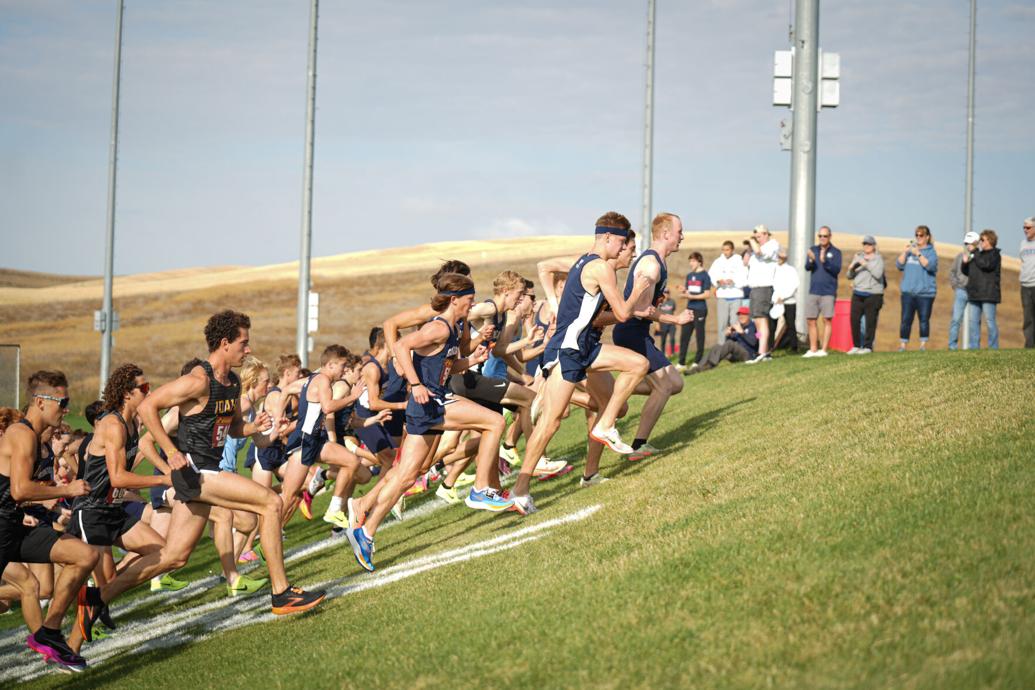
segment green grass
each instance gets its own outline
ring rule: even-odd
[[[651,441],[669,454],[633,465],[606,453],[603,471],[615,480],[590,490],[576,489],[577,474],[533,487],[540,514],[488,517],[457,506],[402,524],[378,537],[378,568],[494,537],[596,504],[604,507],[585,521],[560,526],[519,547],[335,599],[311,615],[236,629],[196,644],[115,658],[74,679],[49,675],[32,687],[479,687],[958,688],[1035,686],[1035,479],[1032,467],[1035,355],[1019,351],[833,357],[819,361],[786,358],[754,367],[730,366],[686,379],[686,391],[670,403]],[[353,574],[359,583],[366,579],[346,547],[295,562],[288,573],[305,584]],[[551,455],[581,454],[584,424],[573,415],[551,447]],[[208,541],[183,573],[189,579],[218,569]],[[324,536],[323,524],[295,522],[289,527],[289,546]],[[170,609],[155,604],[135,613],[160,617]],[[180,608],[219,598],[211,591]],[[622,432],[633,437],[635,413]]]

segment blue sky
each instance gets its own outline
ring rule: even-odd
[[[646,2],[465,2],[448,0],[348,3],[324,0],[321,9],[314,201],[314,255],[440,240],[586,232],[599,212],[617,208],[639,222]],[[308,0],[126,1],[116,256],[117,274],[215,264],[260,264],[297,259],[301,214]],[[968,10],[967,0],[846,1],[822,4],[821,46],[842,56],[842,106],[819,117],[817,221],[845,232],[907,236],[920,222],[930,225],[937,241],[954,241],[962,234]],[[102,271],[115,1],[0,1],[0,224],[5,242],[1,266],[94,275]],[[657,0],[655,208],[678,212],[689,229],[787,228],[789,154],[778,149],[778,123],[791,112],[770,106],[772,52],[787,47],[788,2]],[[1022,218],[1035,214],[1035,96],[1029,71],[1035,63],[1035,1],[979,1],[975,226],[999,230],[1006,253],[1016,256]]]

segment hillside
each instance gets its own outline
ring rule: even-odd
[[[267,596],[230,601],[217,585],[218,566],[208,538],[179,577],[195,583],[179,594],[132,593],[112,608],[120,627],[111,638],[83,650],[95,667],[75,680],[51,673],[32,687],[452,687],[555,688],[1025,688],[1035,686],[1035,478],[1029,461],[1035,435],[1028,404],[1034,394],[1035,360],[1029,352],[1008,352],[879,354],[863,359],[838,355],[816,361],[783,357],[763,366],[727,366],[687,379],[687,389],[670,403],[651,440],[668,453],[634,464],[606,452],[601,470],[612,481],[590,489],[577,489],[578,472],[532,487],[541,512],[523,519],[511,513],[493,516],[443,504],[427,493],[408,502],[408,518],[378,532],[375,573],[361,572],[345,542],[327,538],[327,525],[295,518],[287,528],[288,572],[293,582],[328,587],[332,597],[317,613],[289,619],[270,616]],[[23,646],[15,615],[0,619],[0,684],[36,675],[45,667]],[[586,426],[573,414],[551,446],[550,455],[570,457],[581,470]],[[630,436],[643,398],[636,398],[621,431]],[[313,504],[319,517],[328,502],[326,493]]]
[[[183,362],[204,350],[200,331],[208,315],[227,306],[248,312],[253,318],[252,344],[257,355],[267,360],[294,348],[297,262],[260,267],[224,267],[180,270],[120,277],[115,280],[115,304],[121,318],[121,330],[116,333],[113,360],[117,363],[134,360],[159,382],[175,374]],[[589,238],[566,236],[466,242],[445,242],[390,250],[370,251],[316,258],[313,262],[313,284],[321,299],[320,330],[315,339],[318,350],[334,341],[362,351],[370,328],[398,310],[423,302],[431,295],[427,279],[443,258],[461,258],[472,265],[480,298],[487,296],[493,275],[508,267],[534,279],[536,261],[546,257],[576,254],[588,248]],[[73,381],[74,407],[85,405],[98,391],[99,335],[92,330],[93,312],[100,306],[102,291],[101,279],[77,279],[57,285],[39,279],[39,287],[0,287],[0,342],[22,344],[22,372],[48,367],[65,369]],[[1004,259],[1003,282],[1004,304],[1000,307],[1001,347],[1017,347],[1021,344],[1018,281],[1019,262],[1014,258]],[[687,268],[686,254],[695,249],[703,253],[708,264],[718,255],[722,240],[729,239],[740,245],[747,232],[688,232],[679,255],[670,258],[671,286],[676,287]],[[930,345],[934,349],[946,347],[951,300],[946,268],[958,248],[939,244],[939,254],[946,267],[939,272],[939,298],[935,303]],[[898,272],[891,269],[886,304],[880,318],[877,349],[896,347],[899,316]],[[878,238],[889,266],[905,241],[892,238]],[[860,245],[860,236],[837,234],[834,241],[847,253]],[[842,277],[841,296],[850,295],[849,283]],[[708,324],[708,343],[714,341],[714,328]],[[786,242],[786,234],[776,233],[781,242]]]

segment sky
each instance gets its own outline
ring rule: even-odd
[[[588,234],[597,215],[613,208],[640,225],[646,18],[646,1],[483,2],[440,0],[322,2],[320,10],[313,213],[313,256],[437,241],[553,234]],[[298,259],[302,211],[309,4],[308,0],[126,1],[116,217],[115,272],[121,274],[208,265],[258,265]],[[820,48],[841,54],[841,106],[819,113],[817,220],[837,232],[909,236],[917,224],[930,225],[936,241],[960,242],[963,226],[969,3],[964,0],[844,0],[821,4]],[[85,275],[103,272],[116,0],[0,0],[0,222],[2,267]],[[779,122],[792,114],[770,104],[773,51],[787,49],[791,4],[756,0],[657,1],[654,208],[678,213],[689,230],[745,229],[762,222],[779,231],[787,228],[790,158],[779,146]],[[980,0],[978,14],[974,226],[998,230],[1005,253],[1016,256],[1023,217],[1035,215],[1035,96],[1030,71],[1035,62],[1035,2]]]

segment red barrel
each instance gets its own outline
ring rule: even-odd
[[[829,349],[844,352],[850,350],[853,346],[850,321],[851,301],[846,299],[840,299],[835,301],[835,311],[831,326],[832,330],[831,337],[829,344]]]

